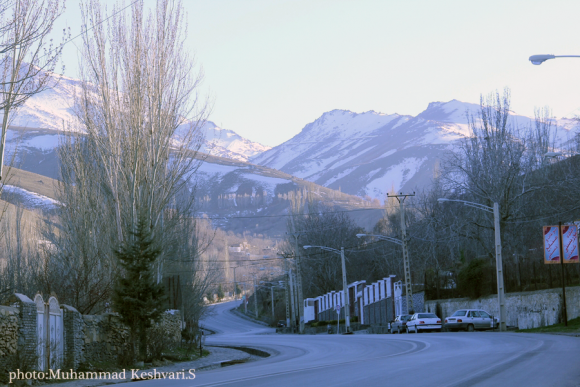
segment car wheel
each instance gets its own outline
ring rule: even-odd
[[[473,324],[469,324],[467,327],[467,331],[469,332],[473,332],[475,329],[474,330],[474,326]]]

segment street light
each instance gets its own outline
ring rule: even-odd
[[[579,155],[579,153],[574,151],[559,152],[555,152],[551,151],[553,152],[548,152],[544,154],[544,158],[554,158],[562,156],[575,156]]]
[[[382,235],[368,234],[356,234],[356,237],[359,238],[368,236],[371,237],[375,237],[379,239],[389,241],[396,244],[401,245],[402,245],[402,241],[399,239],[386,236]]]
[[[341,255],[342,272],[343,282],[343,290],[345,298],[345,313],[346,329],[346,333],[350,333],[350,306],[348,290],[346,273],[346,269],[344,251],[344,246],[339,250],[332,248],[324,246],[313,246],[307,245],[302,247],[305,249],[314,248],[319,248],[323,250],[336,253]],[[299,307],[303,308],[303,304]]]
[[[407,255],[403,254],[404,267],[405,273],[405,294],[407,309],[407,313],[413,309],[412,286],[410,275],[410,263],[408,262]],[[402,246],[403,244],[402,240],[382,235],[368,234],[356,234],[357,238],[365,237],[366,236],[375,237],[379,239],[388,241]]]
[[[559,56],[551,55],[547,54],[549,55],[533,55],[529,57],[529,60],[535,65],[539,65],[546,61],[547,60],[557,58],[569,57],[573,57],[577,58],[580,57],[580,56],[576,55],[565,55]]]
[[[505,305],[504,288],[503,267],[501,251],[500,219],[499,208],[499,203],[494,202],[493,208],[488,206],[477,203],[455,199],[439,198],[437,202],[460,202],[467,206],[476,208],[494,214],[495,247],[496,249],[496,263],[497,279],[498,297],[500,316],[500,331],[506,331],[506,316]]]

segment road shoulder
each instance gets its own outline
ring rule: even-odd
[[[243,363],[257,359],[258,357],[244,351],[226,347],[212,346],[206,346],[210,351],[210,355],[193,361],[177,363],[163,366],[144,369],[125,369],[126,378],[122,379],[95,379],[77,380],[61,383],[51,383],[50,386],[55,387],[61,386],[65,387],[89,387],[106,385],[129,382],[134,374],[134,373],[147,375],[151,375],[164,373],[168,375],[177,375],[183,372],[186,377],[190,375],[190,370],[194,375],[201,371],[219,368],[230,365]]]

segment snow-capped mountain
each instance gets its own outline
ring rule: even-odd
[[[479,105],[454,100],[447,102],[431,102],[426,110],[415,117],[395,114],[385,114],[372,111],[359,114],[344,110],[335,110],[325,113],[318,119],[304,127],[300,133],[288,141],[252,158],[251,162],[279,170],[316,183],[320,185],[354,195],[383,199],[392,188],[397,191],[412,191],[419,187],[424,187],[431,181],[436,163],[463,138],[469,135],[468,114],[477,117]],[[558,123],[558,142],[565,142],[571,135],[577,123],[571,119],[560,119]],[[512,114],[511,119],[520,127],[532,125],[533,118]]]
[[[231,130],[220,128],[211,121],[207,121],[202,128],[205,134],[205,142],[200,151],[213,155],[243,161],[247,161],[252,157],[272,148],[259,143],[248,140]]]
[[[83,130],[75,126],[74,101],[75,95],[80,94],[82,89],[81,81],[63,76],[54,87],[37,94],[30,98],[22,107],[17,110],[12,118],[11,125],[17,127],[34,129],[75,130]],[[271,148],[251,141],[240,136],[231,130],[221,128],[212,122],[207,120],[202,127],[205,138],[201,151],[217,156],[230,158],[242,161],[246,161],[251,157]]]

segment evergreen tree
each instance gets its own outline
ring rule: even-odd
[[[116,253],[119,262],[124,270],[124,276],[120,276],[117,281],[113,297],[114,308],[121,316],[123,322],[130,328],[133,353],[134,355],[138,339],[139,345],[139,354],[141,359],[145,360],[147,353],[147,345],[146,334],[153,321],[158,320],[164,310],[165,298],[165,292],[162,284],[157,284],[154,277],[153,268],[154,263],[161,253],[161,248],[155,243],[150,230],[147,226],[148,222],[138,221],[137,229]]]

